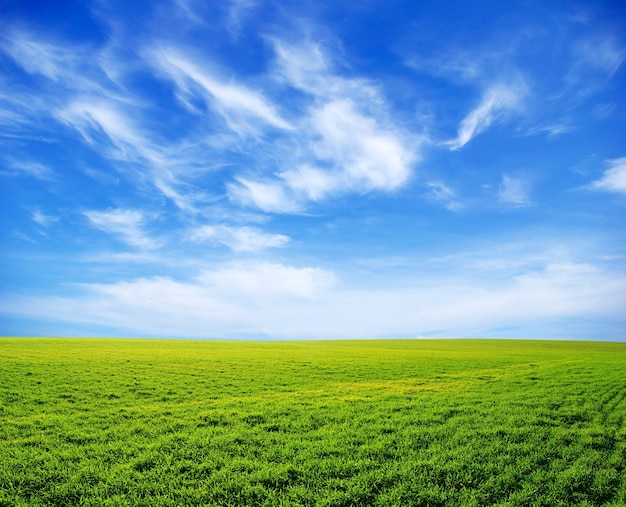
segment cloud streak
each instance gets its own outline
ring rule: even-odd
[[[428,191],[428,195],[436,202],[441,204],[447,209],[451,211],[458,211],[462,210],[464,206],[457,197],[456,192],[444,183],[437,181],[432,181],[425,184]]]
[[[531,184],[527,178],[520,176],[515,176],[504,174],[498,189],[498,199],[501,203],[515,207],[526,207],[533,204],[530,197],[531,191]]]
[[[154,51],[152,57],[155,65],[165,73],[177,86],[185,104],[189,107],[193,100],[195,94],[200,93],[203,98],[216,112],[222,116],[229,128],[241,135],[249,133],[254,134],[257,130],[254,123],[261,122],[268,126],[280,129],[289,130],[293,128],[290,123],[280,116],[276,109],[263,95],[244,86],[231,82],[225,82],[208,73],[206,64],[200,65],[177,51],[170,49],[165,49],[160,51]]]
[[[450,150],[455,151],[461,149],[475,137],[486,130],[495,123],[504,119],[506,115],[515,112],[520,112],[523,99],[526,94],[526,86],[521,82],[510,84],[498,83],[491,86],[485,91],[480,102],[461,122],[458,129],[457,137],[444,143]]]
[[[44,228],[48,228],[49,227],[60,220],[60,217],[51,215],[47,215],[43,213],[39,210],[35,210],[32,214],[32,220],[40,226]]]
[[[598,72],[610,78],[617,72],[626,58],[626,48],[622,46],[611,36],[601,36],[597,37],[584,39],[578,42],[574,47],[574,54],[575,62],[571,73],[568,79],[579,78],[583,72],[591,70]]]
[[[54,81],[66,81],[67,71],[76,67],[84,60],[77,51],[67,50],[59,45],[41,39],[40,37],[22,30],[10,29],[4,39],[3,48],[28,74],[38,74],[46,77]]]
[[[192,230],[189,235],[191,240],[197,242],[214,242],[228,246],[231,250],[237,253],[256,252],[269,248],[277,248],[286,246],[289,241],[289,237],[281,234],[270,234],[253,227],[231,227],[223,225],[212,226],[206,225]]]
[[[591,184],[591,189],[615,193],[626,194],[626,157],[608,161],[607,164],[609,168],[605,170],[601,178]]]
[[[150,237],[144,229],[146,222],[146,218],[142,212],[134,210],[118,209],[104,211],[86,211],[85,215],[93,226],[105,232],[119,237],[126,243],[131,246],[142,249],[153,249],[158,247],[160,242]]]

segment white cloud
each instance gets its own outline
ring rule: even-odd
[[[526,326],[548,319],[559,319],[566,317],[605,318],[609,315],[619,316],[619,304],[626,304],[626,294],[623,275],[614,281],[609,274],[590,269],[587,265],[549,265],[543,270],[515,277],[500,283],[487,280],[455,279],[443,276],[420,283],[418,287],[363,291],[350,291],[333,293],[323,313],[326,321],[333,322],[336,330],[363,336],[405,335],[412,329],[419,335],[436,329],[436,336],[489,336],[489,331],[502,326],[523,330]],[[329,326],[324,331],[331,334],[333,328]],[[393,320],[385,315],[394,315]],[[519,330],[517,337],[523,336]]]
[[[608,83],[622,66],[626,56],[626,47],[620,45],[615,37],[607,30],[605,34],[585,37],[575,41],[571,44],[570,69],[564,77],[565,87],[563,94],[580,100],[600,93],[606,89]]]
[[[318,201],[334,193],[357,192],[366,192],[374,190],[394,190],[404,185],[411,175],[411,165],[415,156],[392,131],[384,130],[374,119],[359,112],[350,100],[334,100],[311,112],[310,123],[313,142],[313,164],[317,163],[326,168],[305,164],[297,168],[280,173],[281,182],[289,192],[302,199]]]
[[[512,38],[507,36],[507,40],[488,40],[482,44],[478,41],[477,45],[460,47],[454,44],[447,48],[428,55],[415,54],[411,49],[411,54],[405,55],[405,64],[420,73],[424,72],[449,79],[461,84],[474,83],[485,83],[493,80],[499,76],[510,75],[516,71],[512,64],[515,56],[515,45]]]
[[[319,268],[308,267],[302,268],[273,263],[254,263],[235,265],[203,273],[198,279],[203,283],[230,297],[253,299],[268,297],[283,296],[310,299],[318,298],[335,284],[335,277],[333,273]]]
[[[140,264],[144,266],[149,263],[160,264],[173,264],[180,265],[180,260],[176,259],[169,259],[165,257],[156,255],[144,250],[129,252],[121,252],[105,251],[86,255],[81,258],[81,262],[88,263],[122,264],[129,265],[136,264]]]
[[[199,167],[207,157],[210,142],[203,131],[176,142],[162,138],[162,132],[150,127],[154,125],[150,117],[161,105],[146,101],[144,93],[123,82],[129,73],[137,74],[146,70],[145,63],[127,48],[121,51],[115,41],[95,49],[57,41],[51,42],[44,36],[12,28],[2,41],[3,50],[27,72],[45,76],[51,82],[34,81],[27,87],[0,92],[0,105],[4,109],[0,123],[7,122],[6,131],[17,137],[33,136],[32,132],[42,132],[43,141],[57,139],[58,121],[75,129],[94,152],[106,159],[116,160],[115,169],[140,190],[150,184],[186,212],[196,213],[198,201],[205,201],[206,195],[189,184],[188,176],[203,172]],[[35,162],[23,160],[15,168],[42,179],[50,179],[50,172]],[[235,94],[233,101],[246,99],[245,94]]]
[[[273,213],[293,213],[301,210],[301,206],[287,191],[281,183],[277,181],[254,181],[241,177],[237,177],[237,183],[231,183],[227,185],[228,194],[231,200],[241,205],[255,207],[263,211]]]
[[[303,165],[295,169],[285,171],[279,175],[284,182],[285,186],[289,189],[296,195],[304,196],[304,198],[313,201],[319,201],[325,198],[329,194],[337,189],[339,183],[335,175],[328,171],[306,165]]]
[[[76,52],[57,44],[46,41],[39,37],[22,30],[10,29],[6,37],[2,48],[29,74],[39,74],[55,81],[64,81],[68,70],[74,68],[80,60],[79,56]]]
[[[124,241],[128,244],[135,247],[145,249],[151,249],[159,247],[159,241],[152,238],[145,232],[143,228],[146,222],[146,218],[142,212],[134,210],[115,209],[107,211],[89,211],[84,213],[93,226],[107,233],[119,236]]]
[[[469,113],[462,121],[458,129],[458,134],[456,138],[443,143],[453,151],[461,148],[477,135],[483,132],[495,122],[503,118],[506,113],[520,109],[522,100],[526,93],[526,86],[521,81],[511,84],[498,83],[489,87],[485,92],[478,106]]]
[[[611,77],[619,68],[626,58],[626,48],[619,46],[613,38],[608,36],[591,39],[586,39],[579,42],[575,47],[575,51],[577,59],[576,64],[580,71],[587,67],[603,73]]]
[[[525,135],[535,135],[543,133],[547,133],[549,137],[554,137],[572,132],[576,129],[568,118],[558,122],[552,123],[542,124],[531,126],[526,130]]]
[[[2,172],[5,174],[13,176],[20,175],[24,175],[45,181],[52,181],[56,179],[56,173],[46,165],[41,164],[37,162],[27,161],[23,162],[9,162],[10,171]]]
[[[49,82],[38,81],[37,84],[33,84],[40,93],[31,93],[32,88],[26,87],[20,89],[20,95],[27,95],[29,103],[35,102],[37,107],[48,111],[78,93],[114,98],[122,97],[123,92],[107,79],[108,75],[102,64],[100,56],[106,49],[92,47],[49,37],[48,34],[26,30],[15,26],[9,27],[2,43],[2,49],[28,74],[44,76]],[[27,111],[31,116],[37,111]],[[23,102],[28,110],[28,102]]]
[[[196,201],[202,197],[198,192],[186,191],[181,191],[176,188],[182,186],[178,180],[175,174],[167,170],[160,170],[156,169],[154,176],[154,185],[162,194],[173,202],[181,210],[192,213],[196,212]]]
[[[57,117],[77,130],[89,144],[106,157],[129,164],[116,167],[135,183],[144,184],[146,180],[182,210],[192,213],[196,211],[196,203],[204,198],[203,193],[184,183],[183,175],[197,171],[198,159],[205,154],[204,146],[196,146],[189,150],[182,146],[158,143],[150,131],[144,131],[133,116],[133,111],[139,107],[119,101],[100,99],[80,99],[72,102],[65,108],[56,112]],[[137,167],[143,169],[137,172]]]
[[[308,43],[289,45],[275,38],[271,40],[276,52],[276,72],[282,84],[301,90],[309,101],[299,119],[296,129],[277,156],[279,169],[270,176],[238,177],[238,184],[231,184],[227,189],[232,200],[270,212],[292,212],[304,209],[308,201],[321,201],[331,196],[353,192],[392,191],[399,189],[409,181],[421,139],[405,135],[389,120],[384,102],[375,86],[363,79],[341,77],[332,73],[328,58],[319,45]]]
[[[592,189],[618,193],[626,194],[626,157],[622,158],[610,160],[606,163],[610,166],[603,174],[601,178],[590,185]]]
[[[322,108],[313,111],[311,121],[315,134],[319,139],[313,148],[318,159],[329,162],[337,172],[341,183],[358,191],[368,191],[373,189],[394,190],[405,184],[412,173],[410,167],[415,157],[412,151],[406,147],[399,136],[391,129],[382,127],[375,119],[360,112],[349,98],[327,102]]]
[[[235,252],[256,252],[265,249],[285,246],[289,241],[289,237],[281,234],[270,234],[253,227],[232,227],[221,225],[216,226],[205,226],[199,227],[191,231],[189,235],[191,240],[199,242],[204,241],[217,242],[226,245]]]
[[[0,300],[0,311],[25,315],[33,311],[41,317],[70,320],[78,323],[103,325],[155,335],[215,337],[230,337],[249,332],[274,332],[278,321],[291,322],[290,310],[303,306],[308,307],[319,301],[334,284],[334,273],[322,269],[309,267],[300,268],[281,264],[263,263],[249,263],[225,266],[201,273],[195,280],[179,282],[166,277],[153,277],[109,284],[89,284],[80,287],[82,293],[80,297],[57,297],[48,299],[12,300]],[[23,308],[19,303],[28,305]],[[308,325],[303,321],[300,325]]]
[[[258,0],[229,0],[228,4],[226,22],[226,29],[236,38],[238,38],[240,34],[244,20],[249,17],[254,8],[258,4]]]
[[[191,21],[195,24],[204,24],[204,22],[200,16],[195,12],[193,4],[196,2],[188,0],[174,0],[174,4],[177,9],[182,13],[187,21]]]
[[[429,195],[437,202],[441,204],[450,211],[459,211],[463,208],[463,204],[458,200],[455,192],[447,185],[441,182],[434,181],[426,183],[426,186],[429,190]]]
[[[254,206],[268,212],[292,212],[302,210],[308,201],[320,201],[331,195],[351,192],[392,191],[405,186],[411,175],[411,166],[416,157],[399,135],[391,129],[378,124],[377,120],[360,112],[350,99],[327,101],[323,106],[314,109],[303,123],[305,130],[304,149],[308,151],[298,157],[301,163],[295,168],[286,170],[269,179],[255,181],[241,177],[237,178],[238,184],[229,185],[229,196],[241,204]]]
[[[371,81],[367,79],[353,76],[345,77],[339,74],[334,68],[336,63],[334,57],[341,51],[331,54],[330,49],[319,42],[315,43],[309,40],[305,40],[297,44],[287,42],[271,36],[270,40],[276,55],[276,77],[289,85],[304,92],[315,100],[318,105],[335,100],[351,100],[361,108],[371,114],[380,114],[384,111],[385,102],[377,86]]]
[[[42,227],[47,228],[61,219],[57,216],[47,215],[43,213],[39,210],[35,210],[32,214],[32,220],[36,223]]]
[[[280,116],[275,107],[260,93],[244,86],[233,82],[226,82],[216,77],[209,72],[206,65],[201,65],[173,50],[152,51],[152,57],[156,66],[166,73],[166,75],[176,83],[181,94],[188,97],[187,101],[201,90],[204,98],[224,119],[231,129],[241,135],[252,133],[256,133],[258,129],[256,123],[260,122],[265,125],[280,129],[289,130],[293,128],[290,123]]]
[[[520,176],[512,176],[504,174],[498,190],[498,198],[501,203],[517,207],[524,207],[532,204],[530,197],[531,190],[532,190],[530,182],[527,178]]]
[[[298,45],[289,44],[277,38],[268,38],[273,46],[276,56],[277,73],[289,85],[315,96],[333,96],[333,90],[338,90],[340,95],[350,82],[330,75],[330,66],[327,56],[319,44],[308,42]]]
[[[85,99],[74,101],[64,109],[56,113],[58,117],[81,133],[84,139],[92,145],[98,143],[98,137],[104,133],[116,148],[115,156],[118,158],[134,160],[138,157],[154,161],[159,160],[147,139],[139,133],[139,129],[133,122],[127,113],[121,108],[119,103],[113,101],[101,99],[90,100]]]
[[[552,262],[548,256],[543,264],[506,276],[491,276],[485,271],[459,272],[453,259],[434,273],[429,263],[424,272],[387,278],[383,287],[370,284],[366,281],[350,286],[339,282],[334,273],[320,268],[256,262],[227,265],[203,272],[195,279],[184,282],[162,277],[143,278],[127,282],[84,285],[77,296],[42,298],[5,297],[0,306],[5,313],[94,325],[106,325],[124,332],[161,336],[235,337],[247,333],[260,333],[279,338],[353,338],[427,335],[446,336],[501,336],[499,329],[505,327],[517,337],[532,337],[525,333],[547,322],[562,324],[564,317],[596,322],[623,321],[623,309],[626,302],[626,276],[590,263],[559,260]],[[561,337],[570,337],[577,331],[574,325],[562,328]],[[488,261],[490,253],[482,253]]]
[[[382,95],[370,81],[356,77],[343,77],[333,72],[328,55],[317,45],[307,42],[298,45],[272,39],[276,55],[273,74],[261,75],[245,84],[223,76],[213,67],[182,50],[154,43],[139,55],[122,53],[113,42],[88,53],[85,48],[73,48],[68,45],[37,42],[35,38],[16,32],[12,38],[13,57],[30,72],[42,74],[59,84],[32,95],[37,107],[25,108],[11,99],[8,108],[16,114],[10,125],[31,124],[44,125],[50,117],[74,128],[99,156],[115,161],[115,170],[140,190],[149,191],[149,184],[185,212],[198,214],[210,199],[206,186],[198,187],[194,178],[203,178],[210,169],[201,163],[209,159],[212,166],[230,164],[229,155],[233,150],[241,155],[241,165],[235,168],[233,181],[225,185],[227,197],[233,205],[257,208],[268,213],[299,213],[312,201],[319,201],[342,193],[397,190],[409,181],[420,140],[402,133],[389,118]],[[127,75],[147,70],[160,75],[173,83],[173,91],[186,107],[193,134],[182,133],[178,141],[163,138],[150,118],[159,105],[146,102],[141,90],[134,89]],[[294,88],[303,92],[303,99],[287,118],[276,105],[275,97],[293,96]],[[229,6],[236,17],[254,7],[250,0],[235,0]],[[40,49],[43,56],[30,62],[28,55]],[[223,123],[207,117],[207,109],[216,113]],[[272,142],[258,144],[264,136],[273,136]],[[40,95],[47,97],[45,103],[36,103]],[[178,8],[191,7],[184,1]],[[262,91],[254,83],[264,83]]]

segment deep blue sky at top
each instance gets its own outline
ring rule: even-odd
[[[0,335],[76,335],[247,338],[333,338],[439,336],[626,339],[626,223],[626,8],[622,2],[368,1],[355,2],[234,0],[215,3],[196,0],[34,2],[0,1],[0,290]]]

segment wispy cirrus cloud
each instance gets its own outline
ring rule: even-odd
[[[114,209],[105,211],[86,211],[84,214],[93,226],[109,234],[117,236],[130,246],[148,250],[159,247],[161,243],[160,241],[151,237],[145,230],[145,226],[147,222],[147,218],[141,211],[126,209]]]
[[[276,79],[305,93],[319,105],[327,101],[350,98],[358,104],[360,108],[373,114],[382,114],[385,109],[385,100],[374,82],[366,78],[350,75],[341,75],[339,67],[341,66],[337,52],[332,52],[330,46],[308,39],[295,42],[275,37],[267,37],[275,53],[274,67],[273,71]]]
[[[567,62],[567,68],[562,79],[562,87],[559,98],[570,103],[572,107],[578,107],[586,102],[587,97],[598,95],[611,86],[611,82],[626,59],[626,47],[619,37],[607,30],[606,34],[588,34],[579,38],[572,43],[569,49],[569,53],[563,57]]]
[[[576,130],[571,119],[563,119],[548,123],[538,124],[529,126],[524,133],[527,135],[535,135],[545,133],[552,138],[557,136],[570,133]]]
[[[431,199],[440,204],[450,211],[459,211],[463,209],[464,205],[459,199],[455,191],[451,187],[440,181],[430,181],[425,185],[428,190],[428,194]]]
[[[568,76],[568,80],[576,80],[583,77],[581,73],[591,70],[598,72],[609,78],[612,77],[621,66],[626,58],[626,48],[622,45],[610,34],[606,35],[598,36],[583,39],[574,44],[573,49],[574,60],[571,72]]]
[[[44,77],[44,80],[33,79],[29,83],[30,87],[25,86],[21,88],[21,94],[37,104],[37,107],[48,113],[55,108],[59,107],[77,94],[122,100],[128,99],[128,91],[111,79],[103,64],[102,55],[107,53],[108,46],[97,46],[71,42],[20,26],[10,26],[0,44],[0,48],[6,54],[25,72],[34,77]],[[29,108],[25,108],[29,114],[34,113]]]
[[[160,144],[150,131],[142,128],[132,116],[133,110],[140,113],[141,107],[113,100],[81,98],[72,102],[65,108],[56,112],[57,118],[77,130],[86,142],[106,158],[127,163],[121,166],[117,165],[118,171],[140,187],[149,184],[176,205],[179,209],[191,213],[196,213],[197,203],[205,198],[205,194],[186,182],[186,176],[192,176],[197,169],[197,158],[206,153],[206,149],[199,145],[188,151],[174,144]]]
[[[2,110],[0,117],[0,123],[3,127],[3,134],[18,138],[45,138],[47,126],[54,108],[62,107],[67,98],[78,89],[83,88],[92,90],[99,86],[84,76],[93,73],[93,66],[84,63],[86,55],[81,46],[72,46],[48,39],[40,34],[18,26],[8,26],[0,37],[0,51],[6,56],[29,77],[23,80],[12,77],[4,79],[0,92],[0,106]]]
[[[459,97],[465,99],[478,90],[480,97],[458,124],[456,130],[456,137],[435,143],[452,151],[458,151],[476,137],[496,125],[517,116],[524,116],[532,112],[534,97],[527,83],[526,69],[517,62],[520,51],[520,33],[511,38],[502,41],[500,36],[492,35],[493,39],[490,44],[478,44],[474,47],[459,47],[454,45],[445,49],[435,56],[405,55],[405,64],[416,72],[430,74],[446,80],[459,89]],[[546,130],[552,135],[553,130],[530,127],[535,133]],[[549,119],[550,124],[555,123]]]
[[[35,223],[44,228],[47,228],[61,219],[57,216],[44,214],[41,210],[37,209],[32,212],[32,219]]]
[[[404,62],[406,66],[420,73],[425,73],[448,79],[457,84],[479,84],[484,86],[491,82],[501,80],[503,75],[518,72],[514,64],[515,45],[511,39],[504,41],[500,40],[492,41],[488,44],[478,44],[474,47],[470,46],[460,47],[454,44],[447,48],[443,48],[436,54],[423,55],[415,52],[404,53]]]
[[[609,168],[605,170],[602,177],[591,184],[590,189],[598,190],[616,193],[626,194],[626,157],[606,161]]]
[[[231,201],[240,205],[252,207],[268,213],[297,213],[303,211],[303,204],[294,196],[289,191],[289,189],[276,180],[254,180],[239,176],[235,178],[236,182],[230,182],[226,186],[229,197]]]
[[[155,161],[157,155],[152,149],[148,140],[138,132],[138,128],[132,124],[130,117],[118,102],[102,99],[84,98],[73,101],[64,109],[56,113],[59,118],[77,130],[89,144],[102,146],[102,133],[110,141],[116,151],[108,156],[129,160],[135,160],[139,158]]]
[[[430,74],[458,88],[459,105],[468,95],[465,91],[473,89],[482,90],[482,97],[458,125],[456,137],[441,144],[452,150],[459,150],[478,135],[494,125],[517,115],[524,119],[514,127],[518,134],[530,135],[545,134],[552,137],[573,132],[580,128],[577,111],[587,104],[586,98],[606,90],[622,68],[626,57],[626,48],[622,35],[606,24],[601,24],[606,30],[597,31],[597,20],[592,20],[593,16],[581,23],[579,19],[557,16],[546,19],[543,27],[524,26],[523,22],[507,31],[495,30],[473,44],[461,46],[452,41],[433,54],[422,54],[417,50],[402,49],[405,64],[419,74]],[[597,107],[607,111],[607,104]]]
[[[506,115],[515,112],[520,112],[523,100],[528,92],[525,83],[520,81],[512,83],[499,83],[491,85],[486,89],[480,102],[461,122],[458,129],[456,138],[442,143],[453,151],[458,150],[464,146],[476,136],[483,132],[493,124],[504,119]]]
[[[42,39],[40,34],[34,34],[22,29],[12,27],[5,34],[2,40],[2,50],[5,52],[29,74],[39,74],[55,81],[65,81],[69,70],[76,68],[83,60],[82,56],[76,47],[66,51],[60,44]]]
[[[501,182],[498,189],[498,200],[503,204],[515,207],[524,207],[532,205],[531,195],[532,187],[530,180],[526,177],[519,175],[511,175],[503,174]]]
[[[57,179],[57,174],[49,166],[33,161],[8,161],[7,165],[7,169],[0,171],[0,173],[9,176],[29,176],[36,179],[44,181],[53,181]]]
[[[189,236],[192,241],[199,242],[219,243],[227,246],[236,253],[253,252],[257,252],[269,248],[285,247],[291,238],[281,234],[272,234],[264,232],[257,228],[245,226],[241,227],[233,227],[222,225],[213,226],[207,225],[190,230]]]
[[[187,21],[191,21],[196,24],[203,25],[204,21],[201,16],[196,13],[194,7],[194,0],[174,0],[174,5],[177,13],[182,13]]]
[[[238,38],[241,34],[242,27],[244,23],[245,19],[249,17],[254,9],[259,4],[258,0],[229,0],[226,15],[226,28],[234,38]]]
[[[117,65],[118,54],[107,46],[89,49],[57,40],[49,40],[37,33],[15,28],[8,31],[3,40],[2,50],[27,73],[41,76],[42,79],[0,95],[0,104],[6,111],[5,117],[12,119],[8,128],[16,138],[39,131],[41,138],[56,139],[60,125],[73,128],[91,150],[106,160],[114,160],[117,171],[140,189],[150,185],[185,211],[195,213],[198,200],[206,199],[204,194],[185,180],[198,171],[199,161],[206,158],[207,144],[194,139],[176,140],[165,138],[155,131],[149,117],[160,105],[147,102],[140,90],[123,84],[125,73],[146,71],[139,58],[134,58],[138,64],[130,68],[126,61]],[[42,179],[47,172],[34,170],[42,164],[25,158],[19,165]],[[115,79],[111,79],[110,67],[117,67]]]
[[[151,58],[155,65],[174,82],[184,103],[190,106],[194,99],[199,95],[222,117],[230,129],[241,135],[258,132],[258,122],[275,128],[289,130],[293,128],[288,121],[281,117],[276,107],[267,100],[262,94],[243,85],[226,81],[217,77],[210,72],[206,63],[202,64],[197,63],[180,51],[172,49],[152,50]]]

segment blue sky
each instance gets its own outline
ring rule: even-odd
[[[626,10],[621,1],[475,2],[367,0],[358,2],[241,0],[69,1],[3,0],[0,21],[0,181],[1,188],[0,335],[153,336],[223,338],[498,337],[626,340]]]

